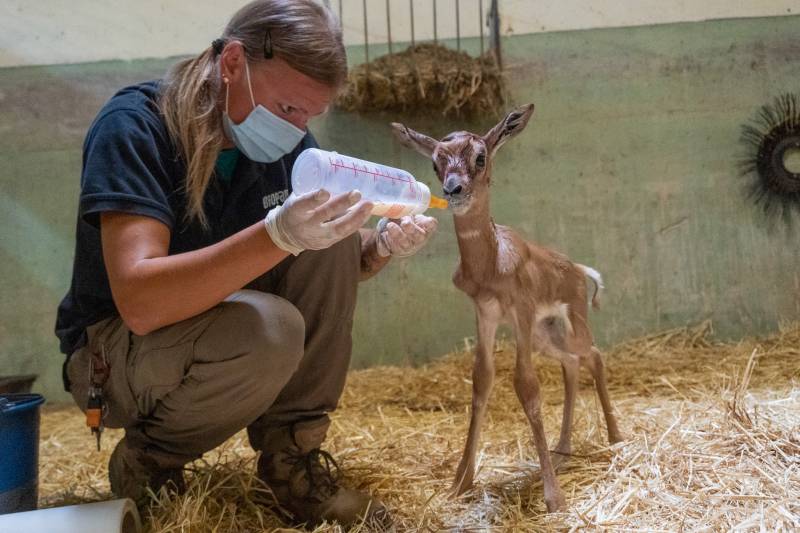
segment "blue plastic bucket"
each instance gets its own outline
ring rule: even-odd
[[[45,401],[40,394],[0,394],[0,514],[36,509],[38,494],[38,463],[40,407]]]

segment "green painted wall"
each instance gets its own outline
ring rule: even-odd
[[[744,200],[736,170],[739,125],[776,94],[800,88],[800,17],[787,17],[515,36],[504,41],[515,103],[536,102],[538,111],[525,133],[504,147],[497,159],[492,201],[496,221],[517,227],[532,239],[554,246],[604,273],[607,287],[603,310],[593,316],[595,334],[603,344],[648,331],[712,318],[721,337],[733,338],[774,329],[780,319],[800,319],[800,247],[795,236],[765,232]],[[81,145],[86,128],[103,101],[124,84],[161,75],[170,63],[169,59],[0,70],[0,374],[35,372],[41,376],[37,387],[55,401],[66,398],[60,391],[60,358],[52,331],[55,307],[66,289],[70,277]],[[413,260],[398,262],[360,288],[354,365],[419,363],[450,350],[475,332],[470,303],[449,282],[457,254],[450,216],[440,213],[441,229],[428,248]],[[467,123],[430,117],[364,116],[332,112],[313,128],[324,147],[406,168],[433,186],[429,163],[391,140],[387,123],[397,119],[438,136],[454,129],[488,130],[494,119]],[[352,63],[361,60],[362,50],[350,50]]]

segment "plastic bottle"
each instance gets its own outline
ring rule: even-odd
[[[403,170],[315,148],[311,148],[301,152],[294,164],[291,175],[293,191],[299,194],[324,188],[333,195],[348,192],[358,188],[364,198],[374,203],[373,215],[397,218],[407,215],[420,214],[430,207],[447,208],[447,201],[432,196],[429,188],[423,183],[418,182],[411,174]]]

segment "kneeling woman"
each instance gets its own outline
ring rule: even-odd
[[[368,513],[371,520],[389,521],[385,508],[370,496],[338,486],[321,446],[344,385],[351,349],[351,334],[357,283],[379,271],[392,256],[409,256],[418,250],[435,230],[436,220],[420,216],[381,226],[382,230],[362,230],[372,207],[355,192],[333,197],[323,190],[300,196],[291,194],[289,176],[298,153],[317,144],[305,126],[311,118],[324,112],[347,73],[339,21],[313,0],[256,0],[234,15],[221,37],[198,56],[177,64],[165,78],[122,89],[101,110],[86,134],[72,286],[59,307],[56,328],[65,355],[65,386],[84,410],[93,386],[102,389],[107,411],[104,424],[126,430],[112,455],[108,469],[113,493],[145,503],[147,487],[156,489],[168,482],[183,488],[183,466],[246,427],[252,447],[262,452],[257,472],[299,522],[316,523],[324,519],[349,524]]]

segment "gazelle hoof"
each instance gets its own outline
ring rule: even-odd
[[[609,435],[609,443],[613,445],[618,443],[623,442],[626,440],[624,436],[620,433],[618,432],[611,435]]]
[[[545,497],[545,501],[547,509],[549,513],[557,512],[566,510],[566,505],[565,498],[563,494],[559,488],[556,494],[549,497]]]
[[[449,493],[450,499],[454,499],[459,497],[465,493],[471,488],[472,488],[472,484],[467,485],[462,483],[463,484],[458,484],[454,483],[451,487]]]
[[[457,476],[450,488],[450,496],[452,500],[462,495],[471,489],[473,485],[473,481],[472,476],[467,477],[461,476]]]

